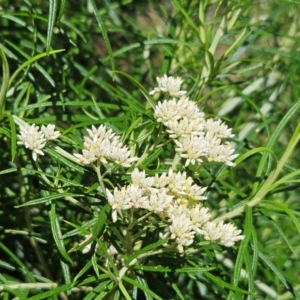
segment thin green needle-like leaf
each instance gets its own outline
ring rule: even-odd
[[[9,76],[10,76],[9,72],[9,68],[5,53],[4,52],[2,48],[0,46],[0,55],[2,62],[2,68],[3,72],[2,77],[2,83],[0,93],[0,121],[2,117],[3,112],[4,114],[5,108],[6,92],[7,92],[9,85]]]
[[[62,260],[60,260],[60,263],[62,270],[64,278],[66,284],[70,284],[72,281],[70,270],[70,269],[69,265]],[[71,289],[67,291],[68,295],[72,294],[71,293]]]
[[[182,6],[178,0],[174,0],[174,3],[179,10],[182,14],[184,17],[186,21],[194,32],[199,40],[200,41],[203,43],[205,42],[200,36],[199,32],[200,32],[198,28],[196,27],[194,22],[191,19],[189,14],[188,13]]]
[[[267,147],[267,148],[271,149],[275,146],[274,145],[278,140],[278,138],[282,131],[294,114],[299,113],[300,101],[297,101],[288,111],[280,121],[271,136],[268,142]],[[256,176],[257,178],[261,178],[261,177],[264,173],[265,168],[268,157],[269,156],[267,152],[262,156],[262,157],[257,170]],[[254,191],[258,188],[259,184],[260,183],[255,183],[253,186],[253,191]]]
[[[269,259],[268,257],[261,252],[259,251],[258,253],[259,257],[272,271],[283,284],[286,288],[287,290],[291,292],[295,299],[299,300],[300,298],[300,297],[297,292],[295,292],[292,286],[282,273]]]
[[[63,198],[72,197],[83,196],[79,194],[65,193],[58,193],[60,194],[56,194],[50,195],[33,200],[27,202],[23,204],[14,207],[17,208],[41,204],[50,204],[50,200],[51,201]]]
[[[234,270],[233,281],[232,280],[233,285],[237,286],[241,276],[241,270],[244,263],[244,257],[248,247],[249,242],[251,237],[251,233],[253,229],[253,219],[252,221],[253,215],[252,208],[250,207],[246,207],[246,216],[244,230],[244,238],[240,245],[238,255],[235,264]]]
[[[215,276],[208,272],[204,272],[204,275],[210,279],[218,285],[219,285],[225,288],[229,289],[233,291],[239,292],[245,294],[249,294],[249,292],[245,290],[244,290],[226,282],[220,278],[216,276]]]
[[[31,282],[37,282],[32,274],[20,259],[7,247],[1,242],[0,243],[0,249],[8,255],[20,268]]]
[[[27,300],[33,300],[50,299],[57,299],[57,295],[62,292],[64,292],[69,290],[72,288],[72,284],[70,283],[71,284],[62,285],[55,288],[51,288],[51,290],[41,293],[40,291],[37,295],[27,298]]]
[[[51,206],[51,210],[49,213],[49,215],[51,226],[53,237],[57,247],[60,253],[65,260],[71,263],[72,263],[72,260],[67,253],[65,249],[64,240],[62,239],[61,228],[60,230],[60,225],[56,212],[56,205],[53,203]],[[68,271],[66,274],[68,279],[68,273],[67,275]],[[67,270],[65,267],[65,271]]]
[[[9,113],[5,112],[4,115],[5,116],[9,119],[10,125],[10,134],[11,144],[10,142],[11,148],[11,157],[12,161],[14,160],[16,152],[16,139],[17,137],[16,132],[16,128],[15,123],[13,118]]]
[[[104,41],[105,44],[109,55],[112,70],[115,70],[115,65],[113,53],[110,42],[108,37],[107,30],[103,21],[101,17],[98,9],[96,5],[94,0],[88,0],[89,4],[90,3],[97,21],[102,33]]]
[[[66,0],[60,0],[59,10],[57,16],[57,22],[61,22],[60,21],[64,12],[65,7],[66,3]]]
[[[123,280],[133,285],[134,286],[135,286],[142,290],[147,294],[148,294],[153,297],[153,298],[158,300],[162,300],[162,298],[156,294],[147,287],[140,283],[126,276],[123,276]],[[131,299],[130,297],[129,299]]]
[[[10,87],[15,79],[19,73],[29,65],[42,58],[49,55],[53,55],[60,52],[64,51],[64,49],[60,49],[58,50],[52,50],[47,53],[47,52],[42,53],[35,56],[31,58],[20,66],[14,73],[11,77],[9,81],[9,85],[8,86]]]
[[[51,42],[54,29],[56,21],[57,8],[58,6],[57,0],[50,0],[49,2],[49,6],[48,25],[47,33],[46,48],[47,55],[51,47]]]

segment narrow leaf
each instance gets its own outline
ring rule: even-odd
[[[72,260],[67,253],[65,249],[64,242],[61,232],[60,225],[58,218],[56,214],[56,205],[53,203],[51,206],[51,210],[49,213],[49,215],[51,226],[53,237],[57,247],[60,253],[63,257],[66,260],[71,263],[73,263]]]

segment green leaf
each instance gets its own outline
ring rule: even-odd
[[[270,209],[274,209],[278,210],[278,208],[281,212],[283,211],[288,215],[293,222],[300,236],[300,226],[299,217],[297,217],[294,211],[286,206],[285,204],[277,202],[278,201],[270,201],[264,200],[263,202],[262,200],[261,206],[266,208],[270,210]]]
[[[288,238],[283,231],[280,226],[277,222],[273,220],[268,211],[264,209],[260,209],[260,210],[264,216],[265,215],[274,227],[278,232],[279,234],[286,243],[295,257],[298,258],[298,254],[297,253],[293,248],[293,247],[290,242]]]
[[[215,267],[186,267],[182,268],[177,268],[175,271],[175,273],[180,273],[195,274],[201,272],[205,272],[215,270]]]
[[[65,8],[66,2],[66,0],[60,0],[59,10],[58,13],[57,18],[57,22],[60,22]]]
[[[184,300],[185,299],[177,285],[174,283],[173,282],[172,286],[176,293],[179,298],[179,299]]]
[[[164,244],[168,242],[167,241],[165,238],[164,240],[160,240],[145,247],[137,251],[131,256],[128,258],[127,263],[128,264],[138,257],[143,255],[144,256],[143,254],[147,253],[148,255],[146,256],[150,256],[151,254],[151,250],[155,249]]]
[[[95,0],[88,0],[89,4],[90,3],[97,21],[102,33],[104,41],[105,44],[109,55],[112,70],[115,70],[115,65],[114,58],[112,50],[109,39],[108,37],[106,28],[104,22],[103,22],[98,9],[94,1]]]
[[[11,150],[11,160],[13,161],[15,157],[16,151],[16,146],[17,142],[16,141],[17,137],[16,132],[16,128],[14,120],[12,116],[7,112],[5,112],[4,115],[5,116],[9,119],[10,124],[10,128]]]
[[[27,298],[27,300],[39,300],[48,298],[49,299],[57,299],[58,295],[62,292],[64,292],[69,290],[72,288],[72,284],[65,284],[67,285],[62,285],[55,288],[50,288],[52,289],[46,292],[40,293],[37,294],[37,295]]]
[[[107,204],[102,207],[95,224],[94,225],[92,229],[93,240],[98,237],[100,232],[103,228],[106,223],[107,218],[109,211],[110,213],[111,207],[109,204]]]
[[[57,0],[50,0],[49,3],[49,7],[48,24],[47,35],[46,48],[46,52],[48,53],[51,47],[51,42],[54,29],[56,21],[57,8],[58,6]]]
[[[299,300],[300,298],[297,292],[295,291],[294,290],[292,286],[285,277],[279,269],[265,256],[262,252],[258,251],[258,255],[261,260],[265,263],[265,265],[269,267],[277,277],[283,284],[286,288],[294,297],[294,299],[295,299]]]
[[[253,155],[257,153],[267,153],[271,154],[275,162],[277,161],[276,157],[273,151],[270,149],[266,147],[259,147],[252,149],[248,151],[242,155],[237,158],[235,162],[236,165],[238,165],[245,161],[248,158]]]
[[[36,282],[35,278],[25,265],[14,253],[1,242],[0,243],[0,249],[8,255],[10,259],[16,263],[25,274],[30,282]]]
[[[279,136],[282,132],[284,128],[293,116],[297,113],[299,113],[300,101],[297,101],[288,111],[280,121],[277,125],[276,128],[270,137],[267,146],[268,149],[273,149],[274,145],[278,140]],[[261,178],[265,171],[266,165],[267,160],[269,156],[267,152],[265,152],[262,157],[260,161],[259,165],[257,169],[256,176],[257,178]],[[260,183],[255,183],[253,186],[253,191],[256,191]]]
[[[49,215],[51,227],[52,232],[55,243],[60,253],[65,260],[71,263],[73,263],[72,259],[70,258],[65,249],[64,242],[61,232],[60,225],[58,218],[56,214],[56,206],[54,202],[52,205],[51,203],[51,211],[49,211]],[[67,276],[68,279],[69,275],[69,271],[66,266],[64,266],[64,270],[66,273],[67,274],[63,273]]]
[[[3,72],[2,77],[2,83],[0,93],[0,121],[5,110],[6,92],[7,92],[9,85],[9,79],[10,75],[9,72],[9,68],[7,60],[4,52],[2,48],[0,46],[0,57],[2,61],[2,68]]]
[[[17,168],[11,168],[4,170],[0,171],[0,175],[8,174],[9,173],[16,172],[17,170]]]
[[[9,81],[9,85],[8,86],[10,87],[15,79],[19,73],[29,65],[42,58],[49,55],[53,55],[60,52],[64,51],[64,49],[61,49],[57,50],[50,50],[52,51],[42,53],[30,58],[24,63],[14,72]],[[46,76],[47,72],[44,69],[40,68],[41,73],[47,77],[52,86],[56,86],[55,85],[53,81],[47,74]],[[38,65],[37,68],[39,68]]]
[[[63,274],[65,283],[67,284],[71,284],[72,280],[71,276],[70,269],[69,265],[67,264],[62,260],[60,260],[60,264],[62,269]],[[67,291],[68,295],[72,294],[71,293],[71,289]]]
[[[235,286],[224,281],[220,278],[215,276],[208,272],[204,272],[204,275],[210,279],[215,283],[218,285],[231,290],[234,291],[239,292],[245,294],[251,294],[247,291],[242,289]]]
[[[132,278],[126,277],[128,276],[123,276],[122,279],[127,282],[131,284],[133,286],[135,286],[143,291],[144,291],[144,293],[149,295],[153,297],[155,299],[160,300],[164,300],[152,291],[146,286],[141,283],[131,279]]]
[[[248,250],[248,246],[253,228],[253,215],[252,208],[247,206],[246,207],[246,214],[244,230],[244,236],[245,236],[240,245],[237,258],[234,267],[234,272],[232,280],[232,284],[234,287],[238,287],[237,286],[242,274],[241,273],[242,267],[244,263],[245,256]],[[227,299],[231,299],[233,295],[231,292],[227,298]],[[232,289],[234,291],[238,291],[233,289]]]
[[[26,202],[23,204],[14,207],[17,208],[41,204],[50,204],[51,201],[67,197],[80,197],[85,196],[80,194],[66,193],[58,193],[60,194],[55,194],[46,196],[33,200]]]

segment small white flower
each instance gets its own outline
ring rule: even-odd
[[[136,185],[132,184],[125,188],[125,192],[129,200],[128,204],[129,202],[130,207],[132,207],[136,209],[144,208],[147,204],[149,200],[148,201],[148,197],[144,196],[143,195],[143,190]]]
[[[232,133],[232,129],[230,128],[223,122],[219,119],[216,121],[215,121],[211,118],[212,119],[207,119],[205,123],[204,124],[205,131],[206,131],[218,137],[219,138],[227,138],[235,136]]]
[[[120,190],[119,191],[116,187],[114,190],[114,191],[113,195],[108,189],[106,189],[107,199],[109,203],[112,207],[112,216],[113,222],[116,222],[117,220],[117,214],[118,212],[121,216],[122,214],[122,210],[126,210],[130,208],[131,206],[130,199],[127,193],[126,192],[126,187],[124,187]]]
[[[171,99],[173,100],[165,100],[162,102],[159,101],[156,107],[155,106],[154,117],[158,120],[156,121],[161,122],[166,125],[170,121],[178,121],[181,117],[179,110],[180,112],[180,106],[179,108],[175,99]]]
[[[156,213],[160,213],[165,211],[171,203],[173,198],[173,197],[167,194],[167,190],[165,189],[161,189],[156,192],[151,193],[147,203],[146,204],[143,208],[148,209],[146,210],[151,211]]]
[[[78,161],[79,162],[83,164],[88,165],[94,162],[98,159],[94,154],[94,153],[85,149],[83,149],[82,152],[82,154],[74,154]]]
[[[46,126],[42,125],[41,130],[42,133],[44,133],[45,139],[48,140],[53,140],[57,139],[60,135],[60,133],[59,131],[55,131],[55,125],[49,124]]]
[[[120,165],[124,167],[130,167],[132,163],[139,158],[134,157],[130,157],[131,153],[129,149],[120,142],[118,137],[113,133],[111,129],[107,130],[103,124],[97,128],[93,125],[91,129],[87,129],[88,135],[84,137],[84,149],[82,150],[82,154],[74,154],[74,156],[78,158],[78,162],[85,164],[90,164],[96,161],[106,164],[109,160],[116,164]]]
[[[168,177],[166,173],[163,173],[163,174],[159,176],[160,175],[156,173],[154,177],[154,184],[153,184],[155,188],[159,188],[158,189],[166,187],[169,183],[170,182],[170,178]]]
[[[169,228],[171,233],[171,239],[175,239],[175,240],[178,245],[177,247],[180,253],[184,252],[183,251],[183,246],[188,246],[192,244],[194,240],[195,231],[193,230],[193,226],[189,219],[184,215],[180,215],[182,216],[174,216],[171,220],[172,223]]]
[[[123,167],[130,167],[132,163],[139,159],[136,157],[130,157],[131,153],[127,148],[123,147],[124,148],[118,147],[112,147],[108,156],[109,158],[113,160],[114,163],[122,166]]]
[[[136,167],[131,174],[132,183],[138,186],[143,189],[147,189],[152,187],[154,184],[154,178],[152,177],[146,177],[145,170],[141,171],[139,171]]]
[[[182,97],[178,101],[175,99],[169,100],[165,100],[161,103],[160,100],[155,108],[154,115],[158,122],[162,122],[165,126],[169,126],[169,121],[178,121],[181,119],[185,118],[189,120],[197,120],[198,124],[194,127],[202,126],[204,122],[204,113],[200,111],[196,103],[189,100],[189,98]]]
[[[201,229],[202,225],[208,222],[211,216],[211,215],[209,212],[208,208],[202,207],[200,208],[198,204],[197,206],[196,206],[189,210],[189,216],[193,225],[195,226],[195,230],[199,235],[199,233],[203,234],[203,232]]]
[[[217,243],[224,246],[229,247],[233,246],[235,242],[236,242],[243,239],[244,237],[245,236],[241,235],[240,236],[241,230],[237,229],[233,224],[230,223],[224,224],[222,220],[221,222],[217,223],[213,222],[208,222],[203,226],[203,230],[204,238],[209,241]]]
[[[20,135],[18,135],[19,139],[18,144],[24,145],[28,149],[32,150],[32,156],[34,161],[36,161],[39,154],[40,155],[44,155],[44,152],[41,150],[45,147],[46,143],[46,140],[43,132],[39,131],[39,126],[38,128],[35,124],[29,125],[27,124],[23,126],[20,126]]]
[[[231,144],[226,142],[222,144],[220,144],[220,140],[214,140],[216,141],[211,140],[211,143],[208,143],[209,147],[207,155],[207,160],[210,161],[220,162],[224,163],[229,166],[233,166],[236,165],[232,162],[238,155],[239,154],[234,154],[235,151]]]
[[[114,135],[116,134],[112,132],[112,129],[107,130],[107,129],[104,125],[100,125],[97,129],[94,125],[92,125],[92,129],[87,129],[88,134],[91,139],[92,139],[96,138],[101,140],[106,139],[113,140],[114,138],[118,138]]]
[[[166,74],[162,77],[157,77],[156,79],[158,83],[158,87],[154,88],[149,94],[152,95],[156,93],[162,92],[172,97],[172,96],[176,97],[180,97],[186,94],[187,92],[183,90],[180,90],[181,85],[183,81],[179,76],[175,78],[171,76],[169,78]]]
[[[202,120],[200,121],[196,119],[189,119],[185,116],[184,118],[178,121],[174,121],[170,120],[167,125],[167,131],[169,134],[170,138],[174,139],[178,138],[177,139],[191,136],[192,135],[196,135],[203,131],[204,126]]]
[[[185,166],[188,166],[191,162],[191,164],[195,164],[197,162],[201,164],[203,162],[203,158],[207,155],[209,147],[207,142],[203,136],[190,136],[192,137],[185,138],[180,141],[175,140],[176,145],[177,144],[178,148],[176,148],[176,151],[178,151],[181,157],[186,158],[186,161]]]

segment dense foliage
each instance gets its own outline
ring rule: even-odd
[[[300,171],[299,143],[300,136],[299,61],[299,13],[297,1],[264,1],[178,0],[166,1],[28,0],[2,0],[0,4],[0,54],[2,67],[0,103],[0,299],[294,299],[300,299],[300,226],[299,193]],[[194,161],[183,150],[183,143],[170,122],[163,119],[157,109],[164,101],[174,98],[173,109],[184,94],[196,113],[211,121],[198,124],[192,135],[209,136],[208,122],[214,122],[228,126],[225,145],[235,148],[233,161],[209,156],[207,151]],[[177,213],[161,207],[176,201],[176,206],[183,203],[191,210],[196,208],[199,202],[210,211],[210,221],[233,224],[225,229],[236,233],[227,241],[224,236],[213,239],[209,232],[207,220],[191,230],[190,240],[180,241],[172,219]],[[114,202],[139,181],[148,184],[137,198],[144,200],[154,192],[166,200],[153,212],[147,203],[120,209]],[[110,140],[127,158],[120,162],[114,148],[102,156],[96,157],[93,141],[98,144],[99,133],[94,132],[103,125]],[[181,89],[186,93],[172,95],[159,89],[151,93],[158,85],[157,78],[164,75],[182,78]],[[205,187],[191,195],[186,191],[192,187]],[[36,137],[34,152],[28,143],[33,143],[31,137]],[[223,143],[223,137],[217,137],[216,145]],[[167,176],[169,181],[158,191]],[[182,180],[182,190],[175,184]],[[46,138],[46,127],[52,135]]]

